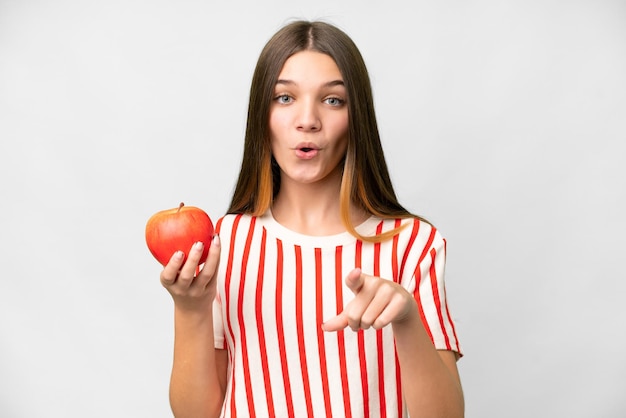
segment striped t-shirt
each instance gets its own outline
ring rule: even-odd
[[[218,224],[222,248],[214,309],[215,346],[229,352],[228,383],[222,417],[406,417],[406,409],[402,401],[401,383],[391,325],[379,330],[323,332],[321,324],[339,313],[354,296],[344,282],[347,273],[358,266],[366,274],[396,281],[415,296],[427,331],[437,349],[460,351],[452,319],[447,306],[444,284],[445,241],[433,226],[417,219],[385,220],[373,217],[357,227],[359,233],[366,236],[386,231],[406,223],[410,224],[393,238],[382,243],[362,242],[347,232],[330,236],[309,236],[296,233],[277,223],[269,212],[263,216],[226,215]]]

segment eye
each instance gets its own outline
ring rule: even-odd
[[[286,94],[281,94],[273,98],[280,104],[287,104],[292,102],[293,100],[294,99],[290,96]]]
[[[344,100],[337,97],[329,97],[325,99],[324,102],[332,106],[340,106],[344,104],[345,102]]]

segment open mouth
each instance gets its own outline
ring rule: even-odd
[[[296,155],[297,157],[302,159],[309,160],[314,158],[317,156],[319,149],[313,146],[311,146],[307,144],[300,147],[296,148]]]

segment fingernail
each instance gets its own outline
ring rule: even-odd
[[[193,247],[194,247],[194,249],[198,250],[202,250],[203,248],[203,243],[199,241],[195,243]]]
[[[175,260],[179,260],[183,258],[184,254],[182,251],[176,251],[173,256]]]
[[[213,244],[218,245],[220,245],[220,240],[219,235],[215,234],[217,235],[214,235],[212,240]]]

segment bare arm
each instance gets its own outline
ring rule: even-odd
[[[456,363],[457,358],[455,353],[451,351],[437,351],[427,334],[420,319],[416,304],[413,299],[411,313],[405,320],[392,323],[401,373],[403,393],[411,417],[464,417],[464,399],[459,375]]]
[[[174,322],[175,330],[174,355],[170,386],[170,403],[174,414],[177,418],[194,417],[217,417],[220,413],[224,397],[226,383],[227,355],[225,350],[215,350],[214,344],[212,304],[216,294],[215,277],[219,260],[220,246],[219,239],[216,235],[209,251],[209,255],[203,269],[195,276],[203,246],[197,243],[191,249],[187,260],[181,269],[183,253],[176,253],[161,273],[161,282],[174,298]]]
[[[346,307],[342,313],[323,324],[326,331],[336,331],[347,326],[354,330],[373,328],[378,329],[391,324],[393,328],[400,367],[403,393],[411,418],[426,417],[430,418],[441,417],[459,418],[464,416],[464,402],[459,375],[456,365],[456,353],[449,351],[437,351],[427,334],[421,321],[416,301],[403,287],[391,281],[363,274],[359,269],[355,269],[346,277],[346,283],[356,296]]]

